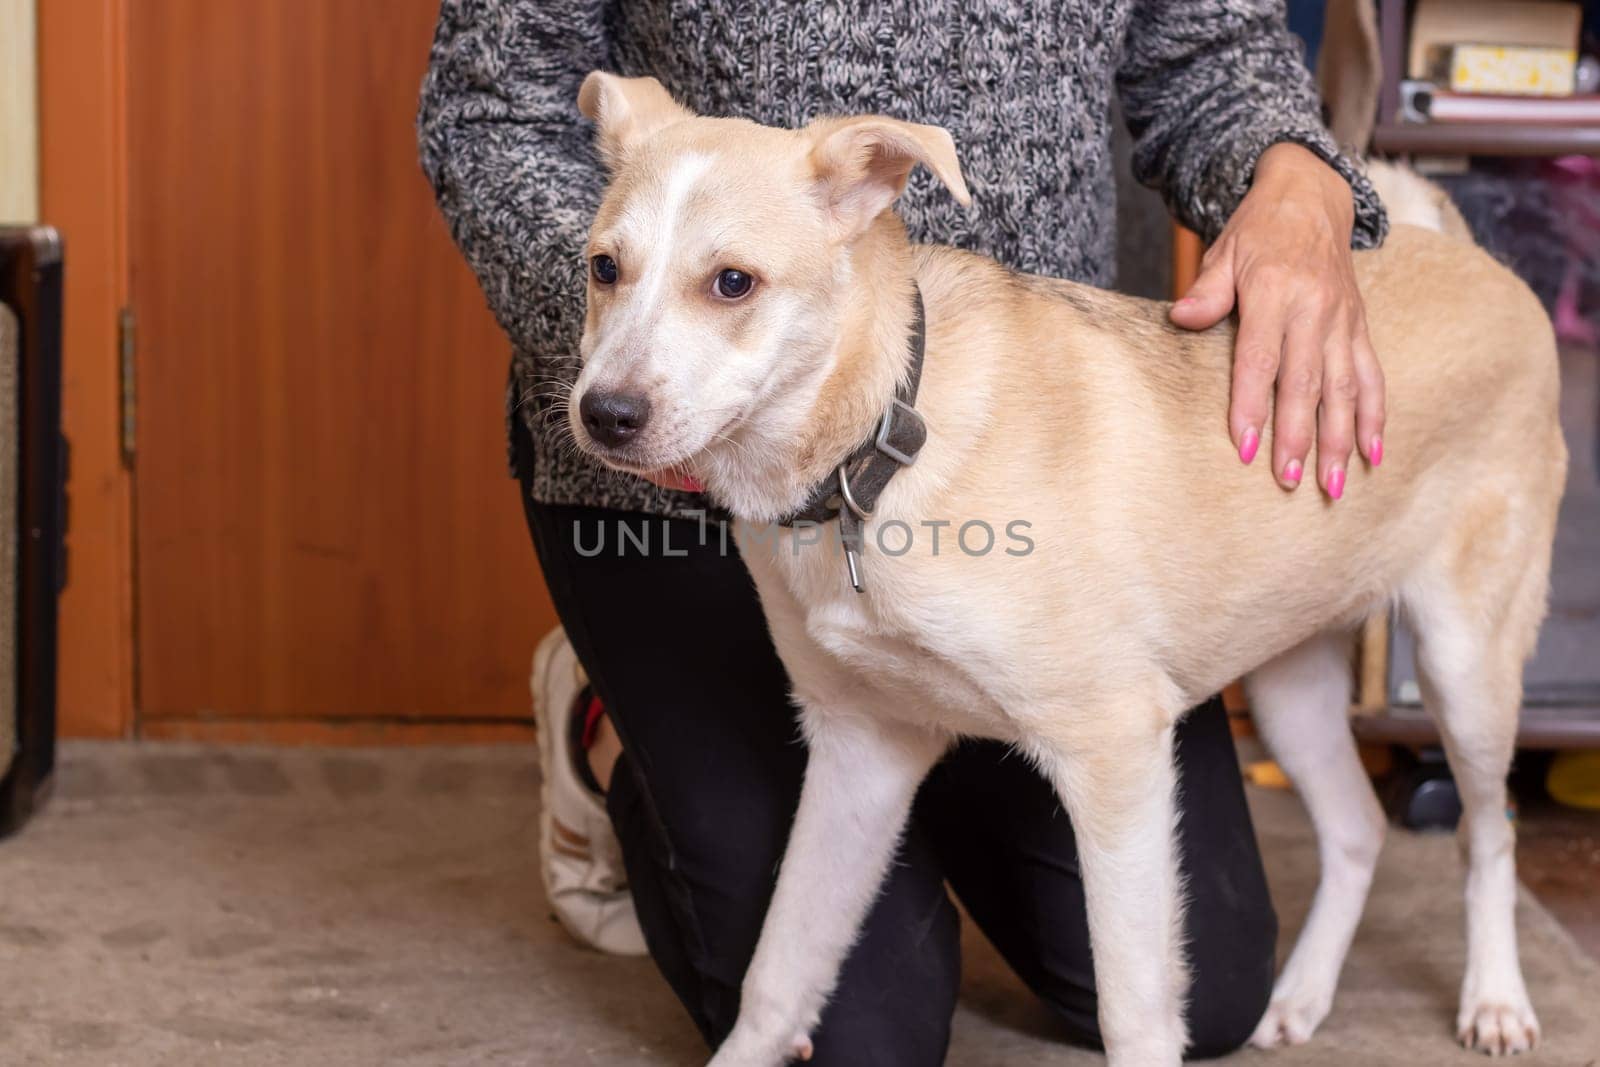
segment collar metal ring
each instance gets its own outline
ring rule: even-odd
[[[849,510],[859,519],[864,521],[870,518],[871,511],[862,507],[855,499],[851,490],[846,472],[846,464],[841,464],[838,468],[837,472],[840,494]]]

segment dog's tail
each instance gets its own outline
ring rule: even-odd
[[[1469,242],[1473,242],[1473,236],[1463,217],[1443,189],[1419,175],[1408,166],[1380,161],[1368,161],[1367,174],[1384,204],[1391,222],[1421,226]]]

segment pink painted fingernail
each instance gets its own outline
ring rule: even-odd
[[[1291,460],[1286,465],[1283,471],[1282,477],[1284,481],[1293,485],[1297,485],[1302,477],[1303,469],[1301,461],[1297,460]]]
[[[1342,497],[1346,480],[1346,473],[1343,468],[1335,467],[1329,470],[1327,478],[1327,492],[1331,499],[1338,500]]]
[[[1250,464],[1257,453],[1260,441],[1258,432],[1254,427],[1246,428],[1241,438],[1239,448],[1239,457],[1244,464]]]
[[[1381,465],[1383,454],[1383,443],[1381,437],[1375,435],[1371,441],[1369,449],[1369,456],[1371,464],[1375,467]]]

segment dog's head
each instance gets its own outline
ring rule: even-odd
[[[863,281],[852,272],[853,254],[900,193],[914,165],[927,165],[963,204],[969,202],[950,137],[944,130],[876,116],[819,120],[798,131],[765,127],[743,120],[699,117],[677,104],[657,81],[595,72],[584,83],[577,104],[597,125],[599,150],[612,177],[589,236],[587,311],[581,349],[583,368],[569,399],[568,421],[580,447],[611,465],[667,484],[697,481],[713,456],[749,447],[742,430],[753,421],[793,422],[803,417],[805,382],[820,383],[828,373],[854,287]]]

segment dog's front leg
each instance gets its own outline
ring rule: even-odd
[[[1188,1039],[1183,1014],[1188,978],[1183,949],[1181,884],[1175,841],[1175,773],[1172,725],[1126,728],[1101,722],[1082,732],[1097,736],[1035,742],[1042,762],[1072,821],[1085,891],[1101,1032],[1110,1067],[1168,1067],[1179,1064]],[[1131,709],[1116,709],[1107,715],[1131,715]]]
[[[803,715],[809,758],[797,815],[759,942],[742,987],[741,1009],[734,1029],[712,1060],[712,1067],[767,1067],[810,1056],[810,1037],[848,952],[887,872],[917,788],[947,745],[947,738],[934,732],[880,720],[867,713],[809,710]]]

